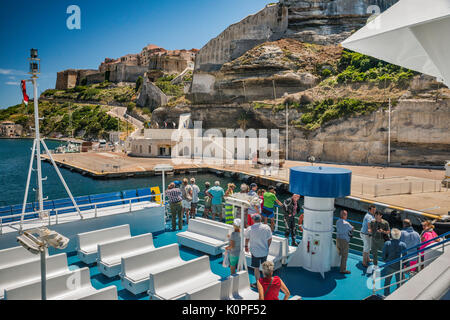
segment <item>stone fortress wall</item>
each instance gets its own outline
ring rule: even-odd
[[[55,88],[60,90],[73,88],[78,85],[84,83],[88,85],[102,82],[106,80],[116,83],[123,82],[135,82],[139,76],[144,76],[145,72],[152,70],[156,70],[163,73],[178,74],[182,72],[187,68],[193,68],[194,64],[195,56],[198,51],[197,49],[185,50],[166,50],[155,45],[148,45],[138,54],[129,54],[117,59],[106,58],[100,65],[98,70],[81,70],[69,69],[57,73],[57,80]]]

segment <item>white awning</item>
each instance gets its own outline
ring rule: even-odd
[[[387,62],[436,77],[450,87],[450,0],[401,0],[374,19],[342,43],[342,47],[368,55]]]

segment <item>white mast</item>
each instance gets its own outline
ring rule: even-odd
[[[24,217],[26,209],[27,200],[32,169],[34,157],[36,156],[37,186],[38,213],[41,218],[43,217],[44,209],[43,200],[44,202],[42,181],[48,179],[42,177],[41,154],[41,142],[50,159],[75,208],[82,219],[82,216],[80,210],[73,197],[69,189],[44,141],[40,138],[38,101],[37,80],[37,75],[40,74],[40,60],[38,57],[38,53],[37,49],[30,49],[30,67],[31,81],[33,84],[34,97],[35,135],[30,162],[23,204],[19,231],[22,232],[23,228]]]

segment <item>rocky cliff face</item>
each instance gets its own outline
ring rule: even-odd
[[[309,89],[317,85],[320,81],[320,71],[317,66],[335,64],[341,55],[342,49],[336,46],[328,46],[312,45],[289,39],[285,39],[274,42],[264,43],[250,50],[237,59],[224,64],[214,76],[205,76],[204,82],[213,81],[208,87],[208,91],[195,92],[190,95],[190,99],[198,103],[221,103],[244,102],[265,99],[277,99],[284,95]]]
[[[359,29],[364,25],[371,14],[383,12],[399,0],[281,0],[280,3],[288,8],[288,26],[284,37],[296,39],[305,42],[328,45],[340,43],[348,37],[352,31]]]
[[[238,23],[232,25],[205,45],[197,54],[191,90],[192,98],[196,103],[208,103],[217,98],[217,87],[221,86],[221,72],[224,65],[240,57],[259,44],[288,38],[315,44],[328,45],[337,44],[349,36],[351,32],[362,27],[372,13],[382,12],[399,0],[283,0],[276,4],[270,5],[259,12],[244,19]],[[293,91],[286,88],[287,92]],[[273,79],[266,79],[270,82]]]
[[[384,111],[376,111],[368,115],[335,120],[328,123],[319,129],[311,132],[297,129],[291,125],[289,131],[289,159],[305,161],[310,154],[320,161],[363,164],[383,164],[387,162],[388,128],[388,114]],[[396,163],[404,165],[442,165],[450,157],[450,136],[448,126],[450,119],[450,99],[437,101],[420,99],[402,99],[393,109],[391,123],[391,163]],[[180,114],[185,113],[191,113],[193,121],[202,121],[203,129],[218,128],[224,131],[228,128],[240,128],[239,117],[242,112],[246,112],[248,116],[247,128],[279,129],[282,148],[285,140],[285,115],[284,110],[276,113],[273,109],[265,108],[254,109],[250,104],[233,104],[231,105],[196,105],[171,108],[163,107],[156,109],[152,116],[152,120],[157,122],[170,121],[177,121]],[[289,120],[295,119],[301,116],[301,111],[290,109],[289,114]]]

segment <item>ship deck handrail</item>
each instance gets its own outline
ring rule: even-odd
[[[108,208],[112,208],[127,205],[132,206],[134,200],[139,200],[145,198],[155,199],[157,196],[162,197],[162,194],[151,194],[149,195],[143,195],[135,197],[127,198],[123,198],[110,200],[99,202],[92,202],[84,204],[77,204],[78,208],[91,207],[87,210],[79,211],[83,214],[89,212],[88,210],[95,210],[96,213],[99,208],[97,206],[108,204],[121,202]],[[24,212],[23,215],[28,216],[39,214],[43,212],[53,213],[54,211],[56,219],[58,219],[58,212],[65,210],[75,209],[75,211],[68,212],[64,213],[59,213],[59,215],[63,214],[65,215],[71,213],[77,213],[76,208],[73,204],[72,206],[61,207],[59,208],[45,209],[41,211]],[[14,218],[21,217],[22,213],[18,213],[10,215],[0,216],[0,235],[2,232],[3,227],[9,226],[9,227],[21,224],[20,219],[19,221],[3,222],[4,220]],[[27,224],[35,222],[37,220],[43,220],[39,216],[38,217],[24,220],[22,224]],[[150,201],[162,205],[162,200],[158,201]],[[48,219],[50,219],[52,215],[48,214]],[[59,198],[54,200],[60,200]]]
[[[426,258],[424,252],[429,252],[433,249],[435,249],[438,247],[442,247],[442,255],[445,251],[445,247],[450,243],[450,238],[434,244],[423,249],[423,250],[408,254],[402,257],[388,262],[381,266],[379,270],[374,271],[372,277],[372,287],[373,295],[376,295],[376,292],[382,290],[396,286],[396,289],[404,283],[410,280],[412,278],[404,276],[410,271],[423,269],[424,268],[433,261],[437,259],[441,255],[436,255]],[[400,280],[381,287],[376,288],[376,282],[381,283],[381,280],[385,279],[389,277],[393,277],[397,275],[398,273]],[[383,276],[379,276],[381,272],[391,265],[400,262],[400,269],[396,271]],[[407,261],[408,262],[414,260],[418,263],[404,267]]]
[[[445,233],[436,237],[431,239],[424,242],[419,243],[419,244],[406,249],[402,252],[407,252],[413,249],[419,248],[420,247],[424,245],[429,243],[434,242],[439,239],[443,239],[446,240],[446,237],[449,236],[450,236],[450,231],[449,231]],[[424,250],[419,250],[422,251]]]
[[[450,238],[449,239],[445,239],[432,245],[426,247],[416,252],[411,253],[396,259],[387,262],[383,265],[379,267],[381,268],[385,268],[399,262],[407,260],[412,257],[416,256],[421,255],[425,252],[436,247],[443,245],[449,242]],[[426,242],[421,243],[420,246],[430,242],[434,240],[432,239]],[[443,235],[440,236],[433,239],[436,239],[442,239]],[[402,252],[408,251],[413,248],[407,249]]]

